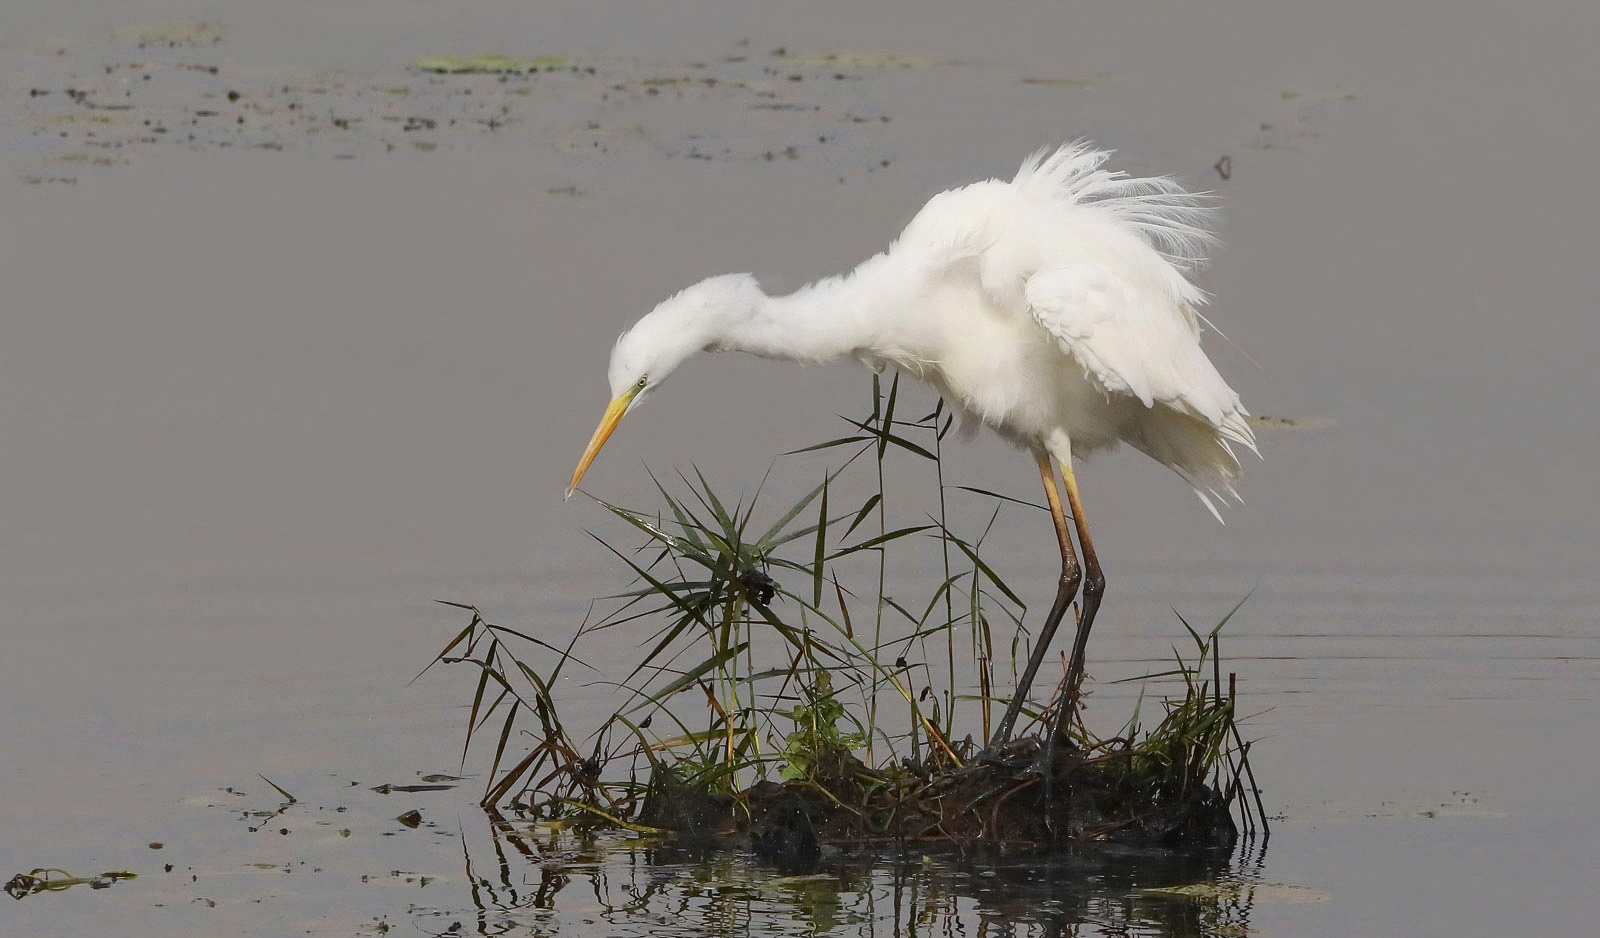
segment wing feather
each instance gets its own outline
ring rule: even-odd
[[[1239,410],[1239,400],[1201,349],[1196,320],[1171,298],[1136,288],[1099,265],[1078,263],[1044,269],[1027,280],[1024,293],[1032,316],[1108,393],[1131,395],[1148,408],[1159,402],[1225,430],[1231,413]]]
[[[1027,280],[1024,293],[1031,316],[1108,396],[1123,395],[1137,399],[1145,409],[1123,432],[1123,439],[1183,475],[1215,515],[1212,497],[1237,496],[1232,484],[1240,467],[1228,444],[1230,440],[1256,451],[1254,435],[1238,398],[1200,347],[1198,321],[1190,307],[1157,290],[1137,288],[1098,265],[1079,263],[1046,268]]]

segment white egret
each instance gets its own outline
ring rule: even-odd
[[[569,497],[616,426],[683,362],[699,351],[743,351],[770,358],[816,363],[847,354],[878,370],[890,364],[930,384],[969,423],[980,422],[1035,457],[1060,548],[1061,573],[1056,597],[993,742],[1006,741],[1061,619],[1083,585],[1079,620],[1057,722],[1074,707],[1082,675],[1084,647],[1103,594],[1104,579],[1083,512],[1072,459],[1124,441],[1183,476],[1214,514],[1216,496],[1232,496],[1240,466],[1229,443],[1256,448],[1245,408],[1200,347],[1202,293],[1187,277],[1205,261],[1210,209],[1168,177],[1139,178],[1103,169],[1110,154],[1082,141],[1027,158],[1013,179],[980,181],[933,196],[889,248],[842,275],[820,280],[785,296],[768,296],[749,273],[711,277],[666,300],[619,336],[610,358],[611,401],[571,478]],[[1052,458],[1063,480],[1070,524],[1055,481]]]

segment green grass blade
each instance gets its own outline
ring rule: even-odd
[[[811,574],[813,581],[813,605],[821,605],[822,584],[825,559],[827,516],[827,480],[825,479],[822,493],[813,558]]]
[[[627,711],[632,712],[649,704],[657,704],[676,693],[696,684],[701,677],[736,657],[748,647],[748,642],[741,642],[714,654],[687,671],[658,691],[652,694],[643,694],[644,700]]]
[[[851,420],[850,422],[871,435],[871,439],[880,451],[879,459],[883,458],[882,454],[888,444],[893,444],[935,462],[939,459],[932,451],[896,434],[876,428],[870,423]]]
[[[870,436],[852,436],[837,438],[820,443],[785,452],[784,455],[796,455],[823,450],[849,444],[871,443],[875,440]]]
[[[688,603],[679,595],[680,590],[657,577],[603,540],[591,534],[598,541],[631,568],[637,576],[644,580],[659,593],[671,601],[672,605],[686,614],[693,616],[696,620],[709,628],[709,624],[699,609]]]
[[[681,556],[693,560],[709,567],[714,565],[715,560],[705,548],[683,538],[678,537],[653,524],[637,513],[612,504],[596,497],[594,500],[613,513],[646,534],[651,539],[666,546]]]
[[[732,517],[698,468],[692,467],[700,484],[700,489],[696,491],[697,497],[704,495],[702,501],[712,513],[725,534],[730,535],[729,539],[734,540],[731,535],[737,530],[737,526]]]
[[[258,777],[260,777],[278,792],[285,800],[289,804],[293,804],[298,803],[297,799],[291,794],[271,780],[258,772]]]
[[[468,610],[472,612],[472,621],[456,635],[409,683],[414,683],[424,675],[428,670],[448,656],[450,652],[471,636],[480,624],[485,624],[479,611],[474,606],[442,600],[435,600],[440,604]]]
[[[879,430],[878,459],[882,459],[884,455],[894,422],[894,414],[897,398],[900,374],[897,370],[892,377],[890,390],[882,417],[878,424]]]
[[[565,649],[561,648],[520,631],[503,626],[486,624],[485,627],[498,634],[511,635],[523,640],[561,655],[592,671],[598,670],[592,666],[570,654],[570,645]]]
[[[915,621],[920,625],[925,622],[941,599],[945,597],[953,588],[954,584],[964,577],[966,573],[955,573],[946,578],[937,588],[929,600],[922,616]]]
[[[953,488],[1003,501],[1010,502],[1027,507],[1048,512],[1048,507],[1030,501],[976,487],[961,485]]]
[[[823,499],[823,505],[827,504],[825,492],[831,478],[825,475],[823,482],[813,489],[797,502],[754,542],[755,549],[764,554],[774,546],[774,539],[807,507],[820,495]]]
[[[944,532],[950,542],[956,545],[968,558],[987,580],[1012,602],[1021,608],[1026,609],[1026,605],[1021,599],[978,555],[975,550],[964,541],[952,534],[946,528]]]
[[[792,529],[774,540],[770,546],[769,551],[795,540],[810,536],[816,533],[819,525],[807,525],[801,528]],[[845,515],[838,515],[826,522],[830,525],[844,521]],[[769,552],[769,559],[775,562],[777,558],[771,558]]]
[[[806,641],[800,630],[784,622],[767,606],[751,604],[751,608],[770,626],[795,648],[800,649],[805,648]]]
[[[474,729],[480,729],[500,706],[503,701],[508,697],[513,696],[509,688],[503,687],[495,699],[484,709],[482,718]],[[516,664],[521,665],[521,661],[515,661]],[[514,705],[517,701],[514,698]]]
[[[1239,601],[1216,625],[1209,633],[1209,637],[1214,638],[1219,634],[1221,630],[1234,616],[1239,610],[1253,595],[1255,588],[1251,588]]]
[[[653,483],[673,514],[675,519],[684,533],[684,538],[702,551],[710,553],[697,533],[705,527],[693,515],[685,510],[678,500],[671,495],[654,474],[650,472],[650,477]]]
[[[503,757],[514,729],[515,719],[521,701],[513,701],[502,727],[495,751],[489,776],[491,779],[497,776]]]
[[[494,660],[498,647],[498,639],[491,643],[490,648],[480,666],[479,680],[475,690],[468,721],[468,731],[464,742],[461,763],[462,771],[465,767],[465,763],[474,729],[478,724],[478,717],[494,665]]]
[[[882,493],[873,493],[861,507],[856,514],[853,520],[840,539],[848,538],[853,531],[868,517],[874,507],[882,501]]]
[[[869,538],[862,542],[842,548],[829,555],[826,559],[831,561],[856,552],[877,547],[883,544],[937,527],[937,525],[932,523],[905,527]]]

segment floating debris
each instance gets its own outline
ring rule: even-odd
[[[443,74],[529,74],[552,69],[565,69],[574,67],[568,59],[558,56],[542,56],[526,58],[515,58],[498,55],[480,55],[463,57],[441,56],[424,58],[414,63],[412,67],[421,71]]]
[[[6,883],[4,890],[15,899],[43,892],[61,891],[75,886],[86,885],[94,889],[104,889],[121,880],[137,878],[137,874],[127,871],[111,871],[90,877],[80,877],[58,868],[36,868],[27,873],[19,873]]]
[[[1024,84],[1064,88],[1072,90],[1088,90],[1104,87],[1110,83],[1103,79],[1089,79],[1066,77],[1055,77],[1025,76],[1019,80]]]
[[[223,25],[210,21],[180,22],[140,26],[118,31],[118,39],[124,42],[130,42],[140,49],[163,48],[185,48],[213,46],[221,42],[225,36]]]
[[[1248,421],[1253,427],[1271,429],[1296,429],[1300,430],[1317,429],[1327,429],[1337,425],[1337,421],[1332,418],[1321,417],[1307,418],[1295,418],[1267,415],[1251,416]]]
[[[1257,883],[1234,881],[1215,881],[1164,887],[1154,887],[1140,890],[1146,895],[1187,899],[1244,903],[1282,903],[1303,904],[1327,902],[1332,898],[1331,894],[1305,886],[1276,883]]]
[[[847,51],[823,53],[790,54],[786,49],[780,48],[772,51],[773,58],[782,58],[786,63],[796,65],[825,66],[858,69],[889,69],[922,68],[973,64],[956,61],[884,52],[858,51]]]
[[[420,784],[394,785],[385,783],[371,788],[372,791],[382,794],[388,794],[397,792],[404,793],[409,793],[450,790],[457,786],[450,784]]]

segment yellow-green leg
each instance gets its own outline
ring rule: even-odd
[[[991,749],[1008,741],[1016,720],[1026,702],[1030,687],[1063,617],[1078,590],[1084,575],[1073,547],[1068,522],[1064,514],[1049,454],[1043,448],[1034,452],[1059,544],[1062,563],[1057,595],[1036,641],[1016,690],[990,742]],[[1068,484],[1069,499],[1076,505],[1076,489],[1071,470],[1069,456],[1063,467],[1063,474]],[[1085,630],[1080,622],[1079,643],[1086,637]],[[1098,563],[1092,568],[1098,577]],[[1080,538],[1086,529],[1080,526]],[[1092,551],[1085,556],[1092,558]]]
[[[1084,572],[1082,601],[1077,630],[1068,667],[1065,691],[1052,728],[1052,739],[1076,711],[1084,673],[1086,643],[1104,593],[1105,581],[1091,538],[1070,459],[1060,463],[1071,515],[1081,549]]]

